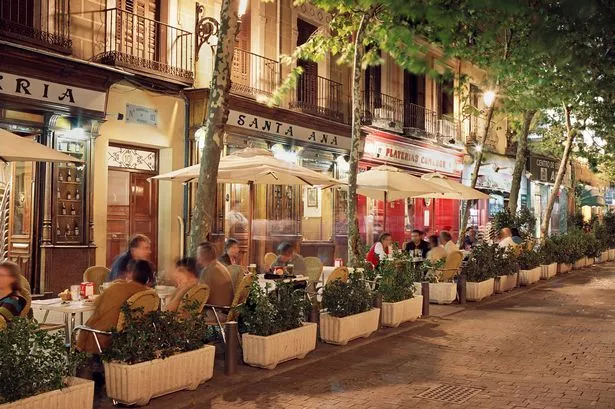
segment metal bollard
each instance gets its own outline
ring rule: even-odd
[[[457,282],[457,286],[459,301],[460,304],[465,304],[466,302],[466,278],[465,274],[459,274]]]
[[[421,285],[421,293],[423,297],[423,304],[422,317],[424,318],[429,317],[429,282],[422,282]]]
[[[316,302],[312,304],[312,308],[309,315],[309,322],[314,323],[319,323],[320,311],[319,304]]]
[[[379,291],[374,298],[373,303],[373,307],[376,308],[380,309],[380,311],[378,327],[379,328],[381,327],[382,319],[382,295]]]
[[[237,364],[238,358],[237,354],[239,342],[238,335],[238,325],[236,321],[229,321],[224,324],[224,328],[226,341],[225,350],[225,375],[231,376],[235,374],[237,370]]]

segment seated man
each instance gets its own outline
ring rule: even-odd
[[[452,237],[450,233],[447,231],[441,231],[439,235],[439,242],[446,252],[448,254],[453,251],[458,251],[459,249],[456,244],[452,241]]]
[[[471,226],[466,229],[466,233],[465,235],[463,245],[464,243],[464,249],[469,251],[470,250],[475,247],[478,241],[477,238],[477,233],[475,229]]]
[[[513,240],[511,229],[506,227],[501,229],[500,236],[499,247],[508,248],[514,247],[518,245]]]
[[[520,233],[518,229],[516,228],[511,228],[511,233],[513,242],[518,245],[522,244],[523,243],[523,239],[520,237]]]
[[[226,267],[217,260],[215,246],[210,242],[203,242],[197,248],[197,265],[201,268],[200,283],[205,284],[209,287],[210,291],[208,302],[206,303],[221,306],[231,306],[233,300],[234,292],[231,275]]]
[[[128,250],[119,256],[113,261],[110,272],[106,280],[108,283],[116,280],[125,278],[128,266],[131,261],[148,260],[151,254],[151,240],[146,236],[141,234],[137,234],[130,238],[129,243]]]
[[[286,267],[290,264],[293,265],[293,275],[305,275],[307,272],[307,268],[304,260],[302,256],[294,252],[294,248],[291,244],[287,242],[283,242],[277,247],[278,257],[270,267],[272,268],[277,267]]]
[[[413,230],[411,234],[411,241],[405,245],[405,251],[413,257],[417,257],[426,258],[427,254],[429,250],[429,244],[422,239],[422,232],[419,230]]]
[[[167,303],[166,308],[167,311],[177,311],[185,294],[193,287],[198,284],[199,278],[198,276],[196,259],[189,257],[178,260],[175,264],[175,269],[173,273],[173,278],[176,285],[176,289]]]
[[[7,323],[15,317],[19,317],[26,306],[27,302],[25,296],[28,290],[21,288],[20,277],[20,270],[18,265],[7,260],[0,262],[0,314]]]
[[[447,254],[443,247],[439,246],[438,241],[438,236],[434,235],[429,236],[430,245],[430,249],[427,255],[428,260],[433,261],[438,261],[446,258]]]
[[[122,306],[130,297],[139,292],[147,290],[146,284],[153,274],[152,268],[149,262],[142,260],[129,263],[126,280],[118,281],[107,288],[96,300],[94,313],[86,323],[89,328],[105,331],[109,331],[116,328]],[[95,338],[93,333],[85,331],[80,331],[77,342],[77,349],[82,352],[97,354],[99,353]],[[100,345],[103,350],[110,345],[111,337],[104,335],[97,335]]]
[[[218,258],[218,262],[219,261],[227,266],[239,264],[239,257],[240,249],[238,240],[232,238],[228,238],[225,243],[224,254]]]

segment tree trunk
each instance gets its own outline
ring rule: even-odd
[[[560,164],[553,188],[549,196],[543,219],[541,225],[541,241],[544,241],[548,233],[551,216],[555,201],[558,196],[559,190],[565,174],[571,151],[572,144],[576,134],[576,130],[572,128],[570,118],[570,108],[564,104],[565,119],[567,136],[564,148],[564,152]]]
[[[471,187],[475,188],[477,181],[480,167],[482,163],[484,147],[490,128],[495,108],[496,100],[494,100],[488,109],[487,114],[487,119],[478,145],[482,148],[477,151],[474,160],[474,167],[471,180]],[[459,248],[463,248],[463,240],[469,217],[470,207],[470,201],[466,201],[464,204],[463,214],[460,226],[458,244]]]
[[[528,150],[528,135],[531,127],[531,123],[536,112],[535,110],[529,110],[524,113],[523,127],[519,136],[517,148],[516,159],[512,180],[511,188],[508,207],[511,214],[516,214],[517,206],[522,178],[526,165]]]
[[[229,115],[228,102],[231,83],[230,78],[234,49],[237,35],[239,31],[238,16],[238,0],[223,0],[221,5],[218,41],[215,58],[213,75],[211,83],[205,122],[205,136],[200,165],[198,184],[192,218],[190,237],[190,254],[195,255],[198,244],[206,240],[212,228],[216,208],[216,201],[211,198],[216,198],[218,169],[223,142],[224,130]]]
[[[348,261],[350,266],[356,266],[358,261],[365,257],[361,248],[360,234],[357,213],[357,178],[360,152],[361,136],[360,88],[361,82],[363,47],[362,42],[363,34],[366,22],[366,15],[363,15],[356,33],[352,73],[353,74],[352,95],[352,120],[350,160],[349,164],[348,191]]]

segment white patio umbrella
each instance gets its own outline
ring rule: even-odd
[[[437,193],[440,194],[446,193],[445,189],[428,181],[412,175],[397,168],[387,165],[382,165],[360,173],[357,176],[357,193],[374,199],[384,201],[384,225],[386,226],[387,209],[386,204],[387,201],[393,201],[409,197],[416,197],[420,195]]]
[[[449,178],[439,173],[438,172],[426,174],[421,176],[421,179],[428,181],[446,190],[444,193],[429,193],[417,196],[415,197],[424,198],[446,199],[465,200],[488,199],[489,195],[472,188]]]
[[[250,198],[248,232],[248,250],[250,254],[252,247],[252,223],[254,211],[255,184],[294,185],[302,185],[330,187],[343,184],[343,182],[298,165],[277,159],[269,150],[255,148],[247,148],[221,158],[218,171],[218,183],[248,184]],[[150,178],[158,180],[169,180],[183,182],[197,182],[201,165],[195,165]]]
[[[32,161],[51,162],[83,162],[72,156],[63,153],[36,142],[28,138],[24,138],[17,135],[4,129],[0,128],[0,162]]]

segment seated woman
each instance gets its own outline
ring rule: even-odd
[[[380,262],[386,260],[392,252],[392,237],[389,233],[383,232],[380,236],[377,242],[373,244],[368,253],[366,257],[366,260],[371,263],[376,268]]]
[[[224,254],[219,257],[218,260],[219,261],[227,266],[239,264],[239,254],[240,252],[239,241],[233,238],[228,238],[225,243]]]
[[[196,259],[189,257],[180,259],[176,262],[173,277],[177,288],[167,303],[166,308],[167,311],[177,311],[181,304],[182,299],[187,292],[199,282]]]
[[[131,297],[136,293],[147,290],[146,284],[153,275],[152,267],[150,263],[144,260],[132,261],[129,265],[126,280],[119,280],[115,282],[104,291],[96,300],[94,313],[86,323],[89,328],[105,331],[109,331],[115,329],[118,321],[122,305]],[[97,354],[99,353],[94,334],[86,331],[80,331],[77,341],[77,349],[82,352]],[[110,345],[111,337],[104,335],[97,335],[101,348],[104,349]]]
[[[439,245],[438,239],[440,239],[435,235],[429,236],[430,249],[427,255],[427,259],[433,262],[435,262],[446,258],[447,254],[445,249]]]
[[[17,264],[9,261],[4,261],[0,263],[0,314],[8,324],[14,317],[17,317],[21,314],[27,303],[26,299],[23,294],[20,284],[20,270]]]

